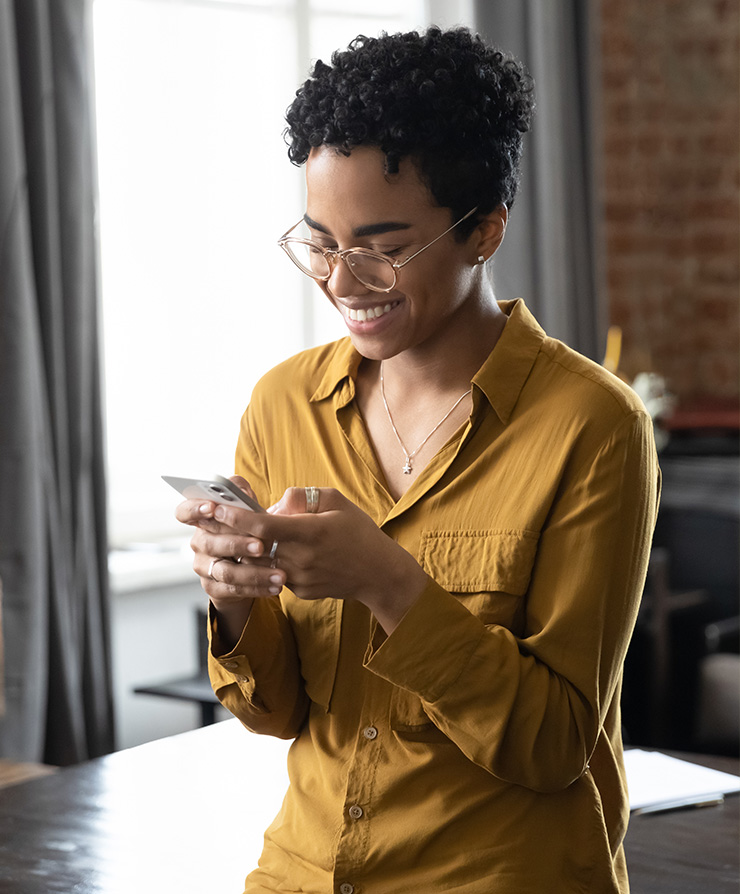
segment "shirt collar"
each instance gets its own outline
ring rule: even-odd
[[[500,301],[499,306],[509,318],[495,347],[473,378],[473,382],[483,393],[502,422],[507,423],[546,337],[544,332],[526,306],[522,299]]]
[[[339,341],[327,364],[318,386],[311,398],[311,402],[318,402],[331,396],[346,379],[349,387],[345,388],[345,403],[350,401],[354,396],[354,384],[362,357],[355,349],[349,337],[345,337]]]
[[[494,349],[471,381],[481,390],[503,423],[507,423],[541,347],[545,334],[521,298],[509,301],[500,301],[499,305],[509,318]],[[313,403],[330,397],[342,384],[343,388],[340,398],[344,405],[354,398],[354,381],[362,358],[353,346],[348,336],[339,342],[328,363],[319,384],[311,398]]]

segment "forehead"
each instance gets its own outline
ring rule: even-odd
[[[306,164],[307,213],[317,221],[332,223],[327,218],[341,218],[342,222],[354,226],[366,224],[376,219],[412,219],[419,215],[443,211],[434,202],[413,161],[407,158],[402,159],[397,174],[386,174],[385,169],[385,156],[378,147],[360,146],[346,154],[333,147],[322,146],[311,151]]]

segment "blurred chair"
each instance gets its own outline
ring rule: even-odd
[[[675,620],[681,615],[695,611],[706,603],[707,595],[704,590],[677,592],[671,590],[669,570],[670,556],[665,548],[654,548],[651,555],[648,573],[648,585],[644,605],[649,612],[648,625],[651,640],[650,647],[651,742],[670,744],[671,732],[671,713],[676,701],[675,691],[677,659],[675,637]]]
[[[704,751],[740,757],[740,617],[736,616],[711,623],[704,630],[706,653],[700,660],[695,731],[697,746]]]

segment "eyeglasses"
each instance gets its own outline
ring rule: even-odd
[[[365,248],[350,248],[340,251],[328,249],[310,240],[288,235],[302,223],[302,218],[278,240],[278,244],[301,271],[313,279],[326,282],[330,277],[338,261],[343,261],[351,273],[368,289],[379,292],[389,292],[395,287],[399,270],[477,211],[477,205],[437,237],[400,263],[396,262],[386,254]]]

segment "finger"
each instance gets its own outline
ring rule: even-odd
[[[264,597],[278,594],[285,582],[285,575],[282,570],[259,564],[253,562],[238,564],[227,559],[204,556],[197,556],[194,562],[194,569],[201,578],[203,589],[211,596],[219,597],[244,598]]]
[[[290,514],[314,514],[327,511],[341,509],[348,501],[336,488],[321,488],[312,486],[304,487],[291,487],[286,490],[278,502],[268,509],[269,514],[292,515]]]
[[[272,507],[273,511],[260,513],[224,505],[217,505],[213,517],[226,527],[236,532],[258,538],[269,547],[273,540],[282,542],[308,543],[320,538],[323,533],[322,515],[333,509],[344,508],[354,506],[337,491],[330,488],[320,489],[319,501],[326,499],[326,506],[321,506],[321,513],[313,515],[305,512],[305,488],[288,488],[279,502]]]
[[[233,528],[226,524],[221,523],[214,518],[208,516],[208,509],[203,508],[203,516],[199,522],[197,519],[189,523],[191,527],[196,527],[214,534],[232,534],[236,533]]]
[[[238,507],[233,505],[217,504],[212,517],[225,528],[229,528],[236,533],[253,536],[262,539],[267,539],[265,523],[271,517],[265,512],[256,512],[244,507]]]
[[[260,539],[236,534],[231,528],[225,527],[221,530],[212,531],[200,525],[193,534],[190,545],[193,551],[205,555],[238,560],[262,557],[265,553],[265,545]]]
[[[193,500],[187,500],[177,506],[175,512],[176,519],[184,524],[204,526],[213,531],[217,530],[215,520],[215,512],[219,504],[213,501]],[[231,481],[256,501],[257,497],[250,485],[242,476],[232,476]]]
[[[267,511],[271,514],[294,515],[306,512],[306,505],[304,488],[294,487],[289,487],[285,491],[279,501],[271,506]]]
[[[211,501],[188,500],[176,506],[175,515],[177,520],[189,526],[197,526],[213,533],[226,533],[230,530],[228,526],[219,522],[214,517],[218,504]]]
[[[259,502],[256,494],[247,480],[239,475],[233,475],[229,480],[236,485],[255,501]]]
[[[212,502],[193,500],[188,500],[181,503],[176,507],[175,516],[179,522],[190,525],[196,525],[206,520],[212,519],[216,504]]]

